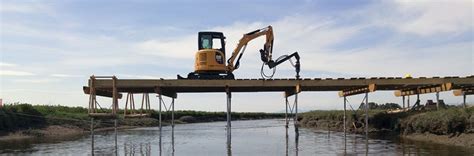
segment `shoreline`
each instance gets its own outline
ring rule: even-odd
[[[434,111],[405,112],[401,113],[391,114],[381,110],[377,110],[369,111],[369,137],[373,135],[383,138],[391,138],[395,137],[404,140],[414,141],[469,148],[474,149],[474,107],[466,109],[458,108],[454,108]],[[299,118],[301,127],[313,129],[344,132],[343,111],[332,111],[314,111],[305,113]],[[347,132],[354,134],[365,134],[364,122],[365,114],[358,111],[347,116]]]
[[[80,136],[89,135],[90,131],[77,127],[66,125],[52,125],[42,128],[33,128],[25,130],[21,130],[9,133],[5,135],[0,136],[0,141],[2,142],[19,141],[42,138],[54,140],[64,138]],[[112,131],[115,129],[112,127],[106,127],[94,129],[94,132],[99,132]],[[118,130],[138,128],[141,126],[118,126],[117,129]]]
[[[419,133],[413,133],[415,134],[401,135],[399,136],[403,139],[405,139],[415,141],[425,142],[432,143],[447,145],[454,146],[470,148],[474,148],[474,134],[472,133],[464,133],[460,134],[457,136],[443,135],[439,135],[428,133],[421,134]]]
[[[48,139],[57,140],[61,140],[61,138],[64,138],[80,136],[90,135],[90,131],[80,127],[68,125],[49,125],[42,128],[33,128],[11,132],[4,135],[0,135],[0,142],[22,141],[32,139],[44,138]],[[222,120],[199,120],[192,122],[184,122],[180,120],[176,120],[174,124],[187,124],[202,123],[215,122],[219,122]],[[149,127],[158,127],[158,125],[134,126],[127,125],[117,126],[117,130],[132,129],[136,128]],[[100,132],[113,131],[115,127],[105,127],[95,128],[93,132]],[[267,118],[263,119],[241,119],[242,121],[249,120],[254,120],[277,119],[281,119],[279,118]],[[170,125],[168,121],[162,121],[162,127]],[[232,120],[235,121],[241,121],[239,120]]]

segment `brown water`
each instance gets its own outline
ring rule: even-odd
[[[287,135],[283,120],[253,120],[249,121],[232,121],[232,141],[228,149],[225,126],[226,122],[220,122],[175,125],[173,140],[171,127],[163,127],[161,145],[159,139],[159,131],[158,127],[120,130],[118,134],[117,152],[114,145],[114,132],[102,132],[95,135],[94,154],[114,155],[116,151],[119,155],[192,155],[194,156],[207,155],[301,155],[380,155],[474,155],[474,150],[464,148],[401,140],[394,138],[389,139],[371,138],[367,142],[365,136],[356,134],[348,134],[346,140],[346,146],[344,146],[344,134],[340,132],[330,132],[300,128],[299,138],[295,137],[294,129],[290,127]],[[91,155],[92,149],[90,136],[79,136],[81,137],[50,140],[38,139],[16,142],[0,142],[0,154],[27,155]]]

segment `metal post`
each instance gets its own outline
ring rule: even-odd
[[[117,122],[117,118],[115,118],[114,121],[114,125],[115,139],[115,148],[116,156],[118,153],[117,138],[117,124],[118,126]]]
[[[296,89],[295,98],[295,113],[294,120],[295,134],[298,139],[299,134],[298,123],[298,89]]]
[[[366,138],[368,138],[368,125],[369,127],[368,122],[368,111],[369,107],[368,100],[368,92],[366,92],[365,99],[365,104],[366,102],[365,107],[365,115],[366,113],[365,120],[365,126]]]
[[[285,126],[288,130],[289,126],[288,113],[288,106],[289,108],[288,104],[289,106],[288,99],[288,98],[285,94],[285,103],[286,107],[285,114]]]
[[[162,151],[162,111],[161,113],[162,109],[162,98],[161,91],[159,95],[158,94],[159,98],[159,148],[160,154],[158,155],[161,155]]]
[[[175,128],[174,121],[174,106],[175,100],[176,99],[172,98],[172,105],[171,103],[172,107],[171,105],[172,109],[171,118],[172,118],[171,120],[172,136],[172,150],[173,156],[175,151],[174,144],[174,126]]]
[[[439,102],[440,104],[439,96],[439,92],[436,92],[436,98],[437,102],[436,105],[438,111],[439,109]]]
[[[346,122],[347,124],[346,117],[346,96],[343,97],[344,99],[343,98],[344,102],[344,114],[343,121],[344,135],[344,149],[346,149]]]
[[[366,103],[365,108],[365,114],[366,112],[365,121],[365,125],[366,141],[366,155],[368,155],[368,129],[369,125],[368,120],[368,114],[369,116],[368,111],[369,107],[368,100],[368,92],[366,92],[365,103]]]
[[[403,100],[402,104],[403,102],[403,107],[402,107],[404,110],[405,106],[405,96],[402,96],[402,102]]]
[[[91,118],[91,123],[90,128],[91,130],[90,129],[91,133],[91,155],[94,155],[94,118]]]
[[[229,88],[227,87],[226,86],[227,104],[227,124],[226,128],[227,132],[227,151],[228,155],[232,155],[231,150],[231,92]]]
[[[407,105],[409,109],[410,107],[410,96],[407,96]]]
[[[466,101],[466,95],[464,91],[463,94],[463,107],[466,108],[467,108]]]

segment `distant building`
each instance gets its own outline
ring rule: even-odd
[[[0,108],[2,108],[3,104],[1,97],[0,100]]]

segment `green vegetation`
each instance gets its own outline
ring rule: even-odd
[[[423,133],[427,132],[440,135],[447,134],[471,133],[474,132],[474,106],[466,109],[460,108],[451,108],[445,109],[438,111],[434,111],[421,113],[408,116],[401,121],[401,128],[402,132],[406,134],[413,133]]]
[[[470,133],[474,132],[474,107],[465,109],[460,107],[450,107],[447,109],[442,109],[438,111],[414,111],[395,113],[387,113],[385,110],[379,109],[369,111],[369,127],[370,131],[379,131],[386,130],[396,132],[400,132],[404,134],[419,133],[429,133],[441,135],[451,134]],[[312,111],[301,114],[300,123],[301,125],[307,127],[336,130],[343,131],[343,111]],[[358,132],[362,132],[365,121],[365,115],[363,110],[359,110],[355,111],[347,111],[348,131]]]
[[[56,105],[58,106],[40,105],[34,105],[23,103],[15,103],[13,104],[7,104],[0,108],[0,136],[6,132],[10,132],[24,129],[35,128],[42,128],[51,125],[56,125],[78,127],[84,129],[89,129],[90,120],[87,109],[82,107],[71,107]],[[226,113],[224,112],[183,111],[175,111],[175,117],[177,123],[188,122],[199,122],[222,121],[226,121]],[[152,111],[150,118],[122,118],[123,110],[119,110],[119,124],[129,126],[157,126],[159,115],[157,111]],[[285,116],[281,113],[253,113],[241,112],[243,113],[232,112],[232,119],[235,120],[260,119],[273,118],[280,118]],[[171,120],[171,112],[162,112],[162,120],[165,122]],[[110,126],[114,124],[106,121],[99,121],[97,127]]]

